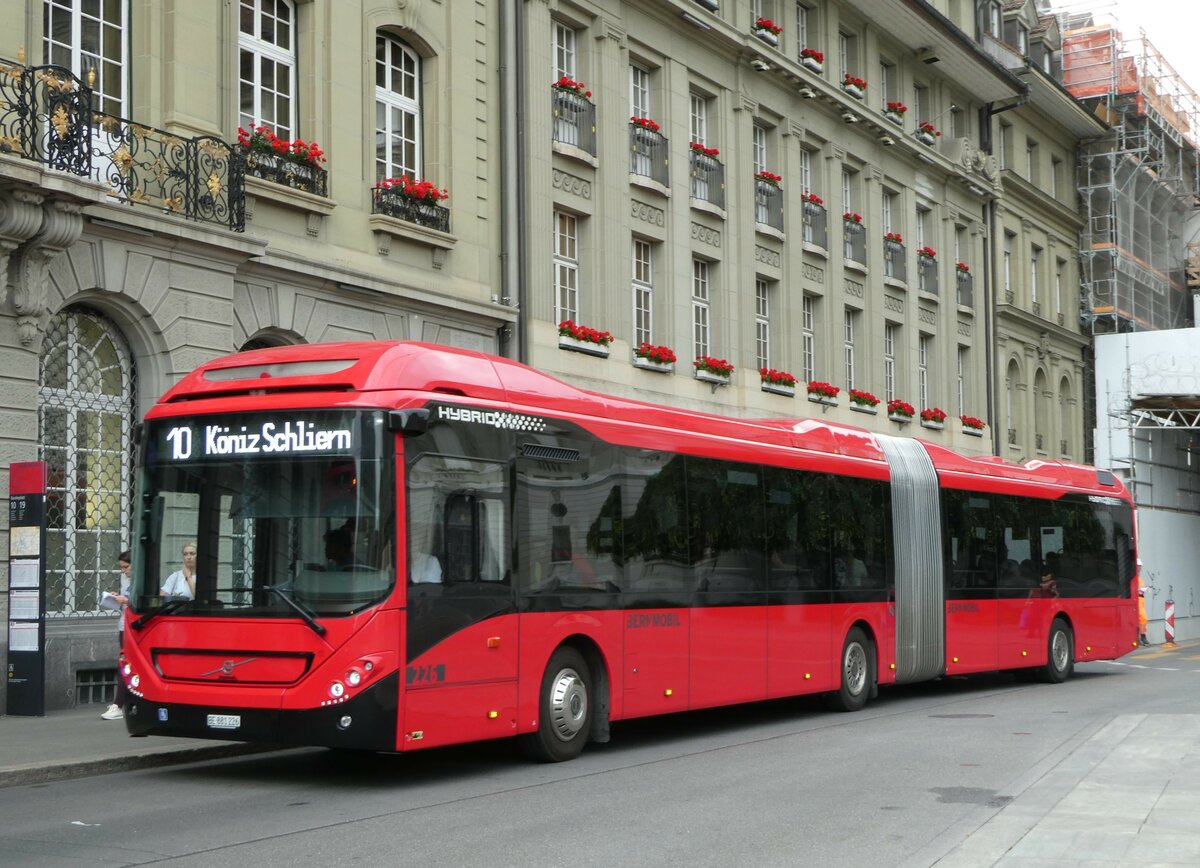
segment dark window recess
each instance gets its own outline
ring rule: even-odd
[[[117,673],[115,668],[80,670],[76,672],[76,705],[110,704],[115,696]]]

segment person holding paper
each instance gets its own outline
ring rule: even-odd
[[[123,637],[124,612],[127,607],[131,590],[131,553],[127,550],[118,554],[118,566],[121,575],[118,594],[110,594],[106,592],[105,597],[118,605],[118,651],[122,647]],[[127,698],[123,676],[118,665],[114,702],[100,716],[106,720],[123,720],[123,706]]]
[[[191,600],[195,599],[196,589],[196,577],[195,573],[197,556],[197,545],[193,540],[184,544],[181,551],[183,562],[182,568],[170,574],[164,582],[161,591],[164,598],[181,598]]]

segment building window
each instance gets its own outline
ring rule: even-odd
[[[98,312],[71,307],[51,317],[47,327],[40,366],[38,421],[39,458],[48,465],[48,487],[45,505],[46,533],[46,607],[51,617],[99,613],[101,593],[118,587],[117,555],[129,546],[133,503],[133,429],[136,416],[136,375],[131,352],[117,328]]]
[[[949,136],[954,139],[964,137],[966,134],[964,129],[965,113],[955,105],[950,109],[949,116],[950,123]]]
[[[920,84],[914,83],[913,90],[914,95],[912,109],[915,118],[918,123],[924,121],[933,121],[930,113],[929,94],[929,90],[927,86]]]
[[[853,309],[847,307],[844,312],[844,368],[847,389],[852,389],[856,387],[855,372],[855,341],[856,323],[859,313]]]
[[[653,248],[649,241],[635,238],[632,243],[632,290],[634,331],[633,344],[635,348],[644,343],[653,343]]]
[[[918,396],[922,407],[927,408],[931,406],[929,392],[930,359],[932,340],[932,336],[925,334],[920,334],[918,345],[918,364],[917,368],[918,378]]]
[[[696,258],[693,261],[692,298],[693,326],[693,348],[695,357],[710,354],[710,262]]]
[[[797,52],[801,51],[805,48],[820,48],[809,44],[810,27],[814,26],[815,11],[803,3],[796,3],[796,18]]]
[[[1059,193],[1059,187],[1060,177],[1063,167],[1063,161],[1056,157],[1052,157],[1051,164],[1051,172],[1049,180],[1049,190],[1051,197],[1057,198]]]
[[[578,233],[578,219],[573,215],[562,212],[555,212],[555,231],[553,264],[554,268],[555,302],[555,319],[556,323],[566,320],[577,320],[579,313],[578,300],[579,288]]]
[[[555,22],[553,26],[553,63],[552,80],[556,81],[564,76],[573,79],[577,79],[577,54],[576,50],[577,34],[575,30],[560,22]]]
[[[239,54],[239,125],[247,129],[260,124],[271,127],[279,138],[288,141],[294,138],[296,129],[295,102],[296,83],[294,36],[294,8],[289,0],[240,0]]]
[[[999,163],[1001,169],[1010,169],[1012,141],[1012,125],[1001,122],[1000,126],[998,139],[999,149]]]
[[[897,194],[891,191],[884,190],[882,196],[882,217],[884,234],[890,234],[898,230],[894,223],[894,219],[897,209]]]
[[[966,235],[966,228],[957,224],[954,229],[954,259],[955,263],[966,263],[965,252],[967,248]]]
[[[46,63],[61,66],[86,78],[87,71],[94,71],[96,76],[94,89],[95,105],[101,112],[122,117],[126,116],[128,49],[126,31],[127,0],[46,0],[43,7],[43,52]]]
[[[1007,231],[1004,236],[1004,247],[1002,257],[1002,282],[1005,295],[1004,303],[1012,304],[1014,297],[1012,278],[1012,256],[1015,234]]]
[[[421,164],[420,62],[414,51],[391,36],[381,33],[376,37],[376,180],[405,176],[417,178],[422,177]]]
[[[753,126],[752,137],[752,147],[753,171],[755,175],[768,169],[767,144],[767,129],[757,124]]]
[[[1030,266],[1030,300],[1033,306],[1033,312],[1040,315],[1039,267],[1042,250],[1036,246],[1031,247]]]
[[[841,191],[843,210],[844,213],[856,211],[855,204],[854,173],[847,169],[843,168],[841,175]]]
[[[969,348],[960,344],[957,351],[956,370],[956,384],[958,415],[966,415],[967,399],[966,373],[968,369],[969,357],[968,358]]]
[[[932,225],[932,213],[930,209],[926,208],[918,208],[916,214],[916,243],[919,249],[927,246],[931,246],[932,234],[931,223]]]
[[[1064,324],[1067,310],[1067,301],[1064,294],[1065,287],[1064,282],[1064,274],[1066,267],[1066,261],[1062,259],[1056,259],[1055,264],[1055,285],[1054,289],[1058,315],[1058,321],[1060,325]]]
[[[1037,169],[1038,147],[1037,143],[1031,140],[1027,140],[1026,147],[1026,152],[1027,172],[1026,179],[1032,183],[1036,183],[1038,178]]]
[[[896,353],[898,326],[892,323],[886,323],[884,331],[884,382],[885,400],[890,401],[896,398]]]
[[[755,298],[756,350],[757,368],[771,367],[770,340],[771,336],[770,311],[770,285],[768,281],[758,278],[755,282]]]
[[[882,108],[886,109],[888,102],[897,100],[897,92],[898,78],[895,73],[895,65],[889,62],[881,61],[880,66],[880,72],[879,91]]]
[[[650,86],[650,74],[647,69],[632,63],[629,68],[630,74],[630,117],[652,117],[652,112]]]
[[[706,145],[708,144],[707,125],[709,110],[708,99],[700,94],[692,93],[689,98],[689,123],[690,141]]]
[[[812,151],[802,148],[800,151],[800,181],[803,194],[807,195],[813,191]]]
[[[815,379],[816,332],[815,319],[816,298],[806,294],[802,299],[802,353],[803,379],[807,382]]]
[[[842,79],[848,74],[857,76],[861,74],[858,68],[856,39],[853,35],[839,31],[838,35],[839,55],[839,72]]]
[[[987,11],[987,29],[990,35],[999,39],[1002,35],[1002,4],[1001,0],[989,0]]]

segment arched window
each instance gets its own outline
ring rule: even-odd
[[[1058,398],[1059,403],[1061,441],[1059,445],[1062,458],[1072,455],[1073,443],[1073,429],[1071,403],[1071,387],[1069,379],[1064,376],[1060,381]]]
[[[295,8],[291,0],[240,0],[239,19],[239,125],[248,130],[254,126],[265,125],[271,128],[279,138],[290,142],[296,135],[296,85]]]
[[[1008,424],[1007,439],[1008,444],[1015,446],[1018,442],[1018,432],[1021,427],[1021,408],[1018,387],[1021,375],[1019,366],[1015,360],[1011,360],[1008,366],[1006,378],[1006,390],[1005,395],[1007,420]]]
[[[386,33],[378,33],[376,39],[376,180],[405,176],[421,179],[421,158],[420,59],[412,49]]]
[[[59,616],[98,612],[101,592],[118,588],[117,555],[129,545],[131,531],[136,374],[130,350],[116,327],[98,312],[72,307],[51,318],[43,344],[39,388],[39,458],[48,464],[46,555],[47,613]]]
[[[1052,423],[1050,400],[1048,396],[1048,382],[1044,371],[1038,370],[1035,376],[1034,385],[1034,415],[1035,449],[1039,451],[1049,451],[1049,427]]]

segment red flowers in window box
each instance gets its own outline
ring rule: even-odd
[[[860,214],[853,212],[847,212],[842,215],[844,220],[859,224],[862,224],[862,217]]]
[[[802,201],[808,203],[818,206],[824,207],[824,200],[816,194],[810,192],[802,196]]]
[[[729,378],[734,370],[734,365],[727,360],[704,355],[695,358],[693,365],[697,371],[704,371],[719,377]]]
[[[553,89],[563,91],[568,91],[589,100],[592,96],[592,92],[581,82],[574,80],[565,75],[551,85]]]
[[[767,384],[790,387],[794,387],[797,381],[796,377],[785,371],[766,367],[759,369],[760,377],[762,382]]]
[[[896,232],[885,233],[884,240],[888,242],[893,242],[897,244],[902,244],[903,242],[901,234]]]
[[[755,180],[769,184],[773,186],[778,186],[782,180],[782,176],[766,170],[764,170],[755,174]]]
[[[867,81],[851,74],[847,73],[843,77],[843,87],[852,86],[864,91],[867,87]]]
[[[643,342],[634,351],[636,357],[660,364],[672,364],[677,361],[677,357],[673,350],[668,346],[664,345],[652,345],[647,342]]]
[[[841,389],[826,382],[813,380],[808,382],[807,387],[807,391],[809,395],[823,398],[836,399]]]
[[[807,58],[812,60],[819,64],[823,64],[824,56],[823,52],[810,48],[804,48],[800,53],[800,58]]]
[[[560,337],[568,337],[581,342],[597,344],[603,346],[608,346],[614,339],[612,334],[607,331],[602,331],[578,324],[569,319],[560,322],[558,328]]]
[[[782,25],[778,25],[769,18],[758,17],[753,26],[753,30],[759,30],[768,32],[774,35],[780,34],[783,29]]]
[[[931,259],[936,258],[936,253],[930,246],[924,246],[918,249],[918,255]]]
[[[250,132],[239,126],[237,143],[249,150],[266,153],[272,153],[297,162],[306,162],[316,166],[325,161],[324,153],[315,142],[307,143],[298,138],[291,141],[280,139],[271,128],[265,125],[259,125]]]
[[[944,422],[947,417],[946,412],[937,407],[923,409],[920,415],[923,422],[931,422],[940,424]]]
[[[984,421],[975,417],[965,415],[960,417],[961,422],[965,428],[969,428],[975,430],[981,430],[987,425]]]
[[[916,411],[912,405],[900,399],[891,399],[887,405],[888,415],[899,416],[906,418],[912,418]]]
[[[964,274],[969,274],[970,272],[969,266],[965,263],[961,262],[957,262],[955,268],[956,268],[956,272]]]
[[[941,131],[936,129],[932,123],[925,121],[923,121],[918,124],[918,132],[937,137],[942,135]]]
[[[850,389],[848,393],[851,403],[861,406],[875,407],[879,403],[879,399],[871,393],[863,390],[854,389]]]
[[[887,101],[885,112],[901,115],[905,114],[909,108],[905,104],[899,101]]]
[[[717,157],[719,154],[719,149],[712,147],[708,147],[698,142],[692,142],[690,145],[690,150],[695,153],[710,157]]]
[[[448,198],[448,190],[440,189],[429,180],[418,180],[404,176],[398,178],[388,178],[376,184],[376,189],[391,191],[410,199],[437,202]]]
[[[657,133],[661,129],[660,124],[648,117],[640,117],[634,116],[629,119],[632,125]]]

